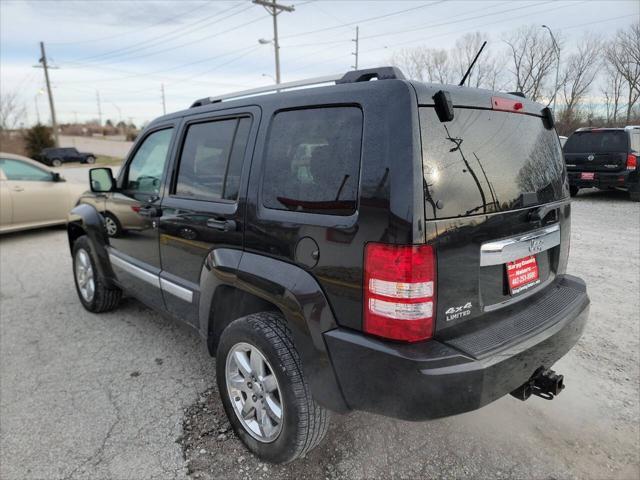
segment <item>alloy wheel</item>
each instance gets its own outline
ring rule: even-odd
[[[116,235],[118,231],[118,226],[115,221],[114,219],[109,216],[105,216],[105,226],[108,236],[112,237]]]
[[[75,263],[75,272],[78,289],[83,299],[88,303],[92,301],[95,293],[95,284],[93,268],[87,251],[83,249],[79,249],[76,254]]]
[[[273,370],[263,354],[256,347],[244,342],[236,344],[230,349],[226,359],[226,378],[227,392],[235,413],[245,429],[252,437],[261,442],[266,443],[275,441],[282,430],[283,420],[283,406],[282,397],[278,382]]]

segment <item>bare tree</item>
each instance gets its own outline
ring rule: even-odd
[[[487,88],[493,90],[500,90],[503,86],[503,62],[500,62],[498,58],[490,53],[491,44],[490,41],[482,52],[466,81],[466,85],[476,88]],[[479,32],[475,32],[466,34],[457,40],[452,55],[457,73],[460,80],[468,69],[487,37]]]
[[[21,102],[17,92],[5,92],[0,95],[0,130],[11,130],[16,128],[24,118],[26,113],[25,105]]]
[[[605,101],[606,124],[610,126],[616,126],[618,122],[618,116],[622,107],[621,102],[621,98],[624,92],[624,79],[618,70],[605,60],[604,70],[605,74],[606,82],[601,90]]]
[[[402,50],[393,55],[389,62],[399,67],[411,78],[416,80],[428,82],[434,82],[446,84],[454,82],[454,70],[450,56],[446,50],[442,49],[434,49],[423,47]]]
[[[512,63],[512,70],[510,70],[514,77],[515,89],[523,93],[529,98],[535,101],[541,100],[545,96],[546,81],[556,64],[557,57],[552,39],[544,30],[534,25],[530,25],[516,30],[507,35],[504,40],[508,47],[509,56]],[[563,41],[558,37],[559,47]],[[555,90],[555,85],[550,91]]]
[[[617,71],[624,81],[625,85],[626,101],[626,119],[627,124],[631,118],[634,107],[640,98],[640,22],[631,25],[627,30],[619,30],[614,38],[609,44],[606,50],[605,58],[607,62],[613,70]]]
[[[578,42],[577,50],[568,56],[565,63],[560,83],[560,94],[563,99],[564,106],[559,116],[560,122],[566,126],[571,126],[573,122],[577,119],[578,114],[577,110],[588,92],[597,75],[597,68],[600,63],[600,56],[602,45],[601,39],[597,36],[590,34],[585,34],[582,39]]]

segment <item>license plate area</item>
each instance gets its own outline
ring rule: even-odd
[[[595,173],[593,172],[581,172],[580,176],[581,180],[594,180],[595,178]]]
[[[540,282],[538,264],[535,256],[528,256],[506,263],[505,266],[507,275],[509,291],[510,295],[515,295],[531,288],[539,284]]]

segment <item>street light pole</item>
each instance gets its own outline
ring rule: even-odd
[[[556,67],[556,71],[554,88],[553,107],[552,107],[554,115],[556,114],[556,99],[559,86],[558,85],[559,76],[560,58],[560,49],[557,43],[554,35],[551,29],[546,25],[542,25],[542,27],[548,30],[550,34],[556,53],[557,58]]]
[[[253,3],[264,7],[273,17],[273,25],[274,37],[273,41],[275,53],[275,64],[276,84],[281,83],[280,68],[279,47],[277,20],[277,16],[281,11],[292,12],[295,10],[293,6],[288,6],[277,4],[276,0],[253,0]]]

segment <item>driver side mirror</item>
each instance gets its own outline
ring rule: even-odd
[[[112,172],[110,168],[94,168],[89,171],[90,183],[90,187],[92,192],[99,193],[105,193],[113,191],[115,186],[115,181]]]
[[[65,182],[65,179],[57,172],[53,172],[52,175],[52,181],[55,182]]]

